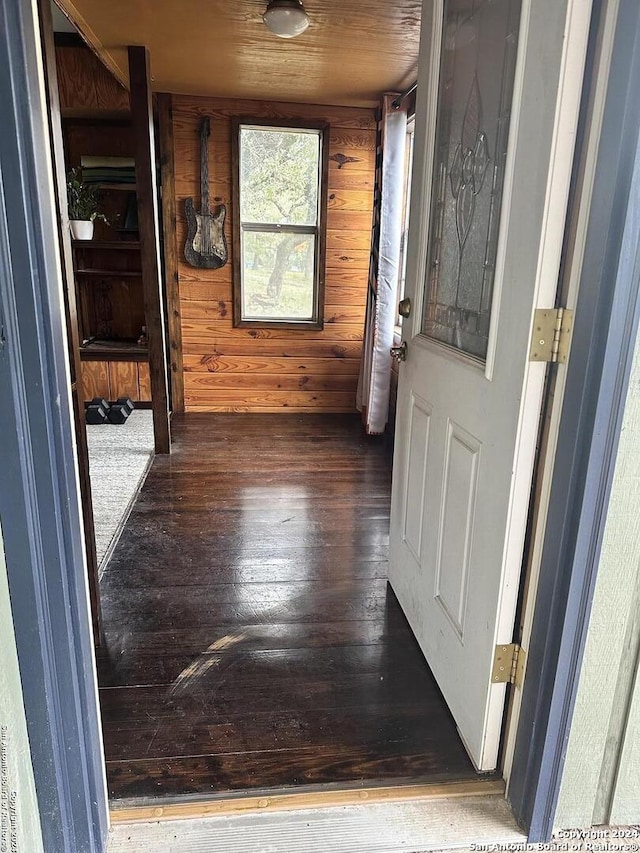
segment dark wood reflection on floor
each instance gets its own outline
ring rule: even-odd
[[[101,583],[105,636],[98,663],[109,790],[113,798],[169,796],[328,783],[472,779],[476,776],[457,736],[455,726],[387,582],[391,458],[383,442],[364,437],[356,416],[190,415],[174,418],[174,454],[156,459]]]

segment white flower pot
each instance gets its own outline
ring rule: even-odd
[[[90,240],[93,238],[94,228],[94,222],[85,220],[70,220],[70,226],[73,239],[78,240]]]

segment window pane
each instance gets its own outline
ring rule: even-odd
[[[423,333],[481,359],[486,359],[505,166],[516,60],[521,1],[517,0],[495,0],[479,3],[474,0],[446,0],[437,121],[436,150]]]
[[[253,128],[244,126],[240,130],[240,210],[242,222],[259,223],[308,225],[316,226],[318,217],[318,197],[320,150],[320,131],[311,131]]]
[[[243,304],[243,319],[282,320],[314,320],[314,271],[316,238],[314,234],[302,233],[282,233],[245,231],[242,238],[243,276],[242,300]]]

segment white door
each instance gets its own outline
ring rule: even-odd
[[[586,0],[437,0],[424,3],[406,295],[412,300],[412,314],[402,325],[407,357],[400,370],[391,525],[390,581],[450,708],[468,751],[479,771],[496,768],[506,686],[490,683],[495,645],[511,643],[546,364],[528,362],[534,308],[554,307],[591,4]]]

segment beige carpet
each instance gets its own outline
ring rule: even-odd
[[[124,424],[87,425],[89,461],[98,565],[103,571],[116,543],[119,533],[143,482],[153,457],[154,443],[152,416],[151,410],[135,410]]]

